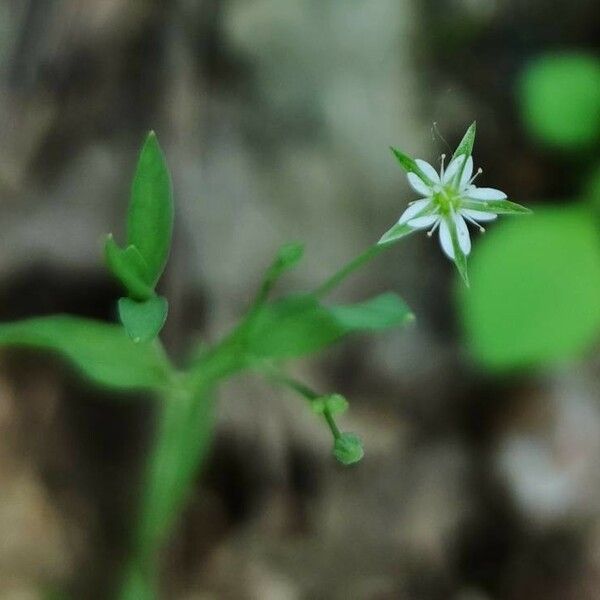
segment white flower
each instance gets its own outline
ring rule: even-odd
[[[439,239],[443,250],[450,259],[455,260],[455,251],[452,239],[454,232],[461,251],[466,257],[471,251],[471,241],[466,221],[476,226],[481,232],[485,231],[480,223],[495,220],[498,214],[494,209],[494,202],[506,200],[507,196],[502,191],[491,188],[478,188],[472,183],[481,172],[480,168],[473,177],[473,160],[471,156],[459,155],[453,159],[445,170],[442,157],[442,165],[439,175],[432,165],[418,158],[415,162],[421,173],[409,172],[407,175],[410,186],[424,198],[413,202],[399,218],[398,225],[405,225],[414,230],[431,228],[427,235],[431,236],[435,230],[439,228]]]

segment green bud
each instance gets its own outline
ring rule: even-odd
[[[338,461],[345,465],[350,465],[358,462],[364,457],[364,452],[361,439],[356,434],[352,433],[343,433],[335,439],[333,454]]]
[[[345,397],[339,394],[332,394],[318,397],[312,401],[312,407],[314,412],[318,414],[323,414],[327,409],[331,415],[344,413],[348,408],[348,402]]]

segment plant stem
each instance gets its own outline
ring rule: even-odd
[[[349,262],[314,290],[314,295],[321,297],[325,296],[330,292],[352,273],[360,267],[377,256],[389,246],[382,244],[383,245],[374,244],[361,254]]]

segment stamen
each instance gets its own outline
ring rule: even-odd
[[[427,236],[430,237],[431,237],[439,225],[440,225],[441,219],[438,219],[432,228],[432,229],[427,232]]]
[[[477,222],[472,218],[462,213],[461,212],[461,216],[469,222],[478,228],[480,233],[485,233],[485,228],[483,227]]]
[[[441,156],[441,162],[440,175],[440,179],[442,179],[444,174],[445,168],[444,162],[445,162],[446,155],[444,152]]]
[[[467,185],[471,185],[474,180],[482,173],[483,173],[483,169],[482,168],[478,168],[477,172],[472,177],[469,181]]]

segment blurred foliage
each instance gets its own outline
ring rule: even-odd
[[[562,53],[545,55],[532,62],[522,73],[519,89],[519,97],[524,124],[533,136],[547,145],[574,149],[591,145],[596,141],[600,131],[600,61],[594,57],[583,53]]]
[[[498,227],[478,245],[472,260],[472,292],[458,291],[459,305],[468,344],[475,357],[488,368],[499,369],[539,366],[578,355],[592,344],[600,332],[600,234],[596,215],[600,191],[600,171],[596,171],[581,188],[584,198],[561,208],[542,207],[535,210],[534,218],[525,222],[505,223]],[[597,143],[600,132],[600,64],[596,58],[580,53],[547,54],[529,65],[522,74],[517,96],[525,124],[534,139],[567,153]],[[586,154],[579,155],[584,167]]]
[[[495,368],[530,366],[572,356],[589,346],[600,332],[600,245],[594,217],[587,208],[577,204],[568,208],[545,208],[537,210],[533,219],[509,222],[491,232],[474,253],[471,268],[472,288],[470,292],[460,289],[462,316],[470,345],[476,356],[488,367]]]

